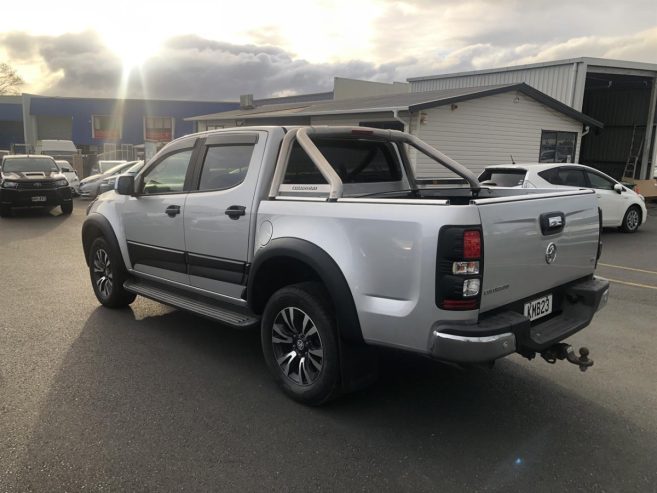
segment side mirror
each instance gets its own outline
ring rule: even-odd
[[[624,188],[621,184],[616,183],[614,186],[614,190],[618,193],[621,194],[623,192]]]
[[[135,190],[134,175],[119,175],[116,180],[115,190],[117,194],[124,195],[135,195]]]

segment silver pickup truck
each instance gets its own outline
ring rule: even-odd
[[[592,364],[584,347],[578,356],[563,340],[588,325],[608,298],[608,282],[593,276],[600,250],[600,214],[594,193],[589,190],[555,190],[484,188],[469,170],[415,137],[402,132],[358,127],[254,127],[219,130],[185,136],[167,145],[135,176],[119,176],[115,191],[104,194],[90,205],[81,236],[95,295],[105,307],[126,307],[138,294],[238,328],[260,327],[263,353],[270,370],[285,392],[300,402],[317,405],[368,382],[376,375],[376,346],[392,347],[455,363],[489,363],[515,352],[532,359],[538,353],[550,362],[565,359],[585,369]],[[420,185],[411,162],[419,158],[432,160],[456,174],[463,183],[445,187]]]

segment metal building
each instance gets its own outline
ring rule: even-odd
[[[586,130],[582,135],[579,157],[579,162],[593,166],[619,179],[625,174],[632,174],[635,179],[645,179],[651,177],[657,160],[657,147],[655,143],[655,110],[657,103],[657,64],[583,57],[549,62],[484,70],[410,78],[411,92],[419,92],[472,87],[488,86],[498,84],[525,83],[561,102],[603,123],[605,128]]]
[[[231,111],[199,116],[187,119],[195,122],[199,131],[216,128],[259,125],[338,125],[363,126],[404,130],[417,136],[477,173],[488,165],[515,162],[537,162],[541,156],[576,163],[580,149],[579,144],[583,128],[597,128],[601,126],[599,122],[523,83],[411,93],[407,92],[313,102],[292,102],[284,104],[254,105]],[[457,177],[420,155],[411,154],[417,174],[422,178],[446,181]]]

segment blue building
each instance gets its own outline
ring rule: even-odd
[[[225,111],[238,108],[240,103],[229,102],[152,100],[50,97],[23,94],[22,96],[0,96],[0,149],[7,149],[13,144],[26,144],[29,149],[34,149],[38,140],[49,139],[71,140],[85,154],[102,153],[107,144],[118,145],[141,145],[147,142],[164,143],[194,131],[193,123],[185,120],[185,118],[205,113]]]
[[[11,144],[24,144],[24,139],[23,117],[22,106],[22,96],[0,96],[0,150],[10,148]]]

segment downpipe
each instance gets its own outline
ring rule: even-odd
[[[540,353],[541,357],[547,362],[551,364],[555,364],[557,360],[565,360],[579,367],[582,372],[586,371],[590,367],[594,364],[593,360],[589,358],[589,349],[585,347],[579,348],[579,356],[576,355],[574,349],[571,345],[564,343],[557,343]]]

